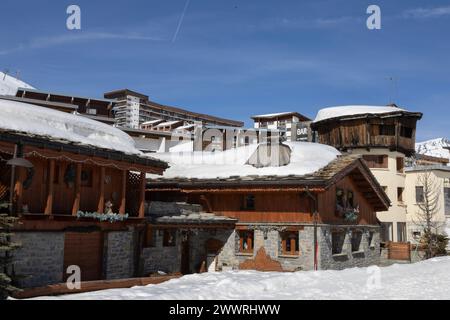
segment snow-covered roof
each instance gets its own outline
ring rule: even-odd
[[[30,134],[64,140],[77,144],[97,147],[134,155],[144,156],[144,154],[135,148],[134,140],[128,135],[122,131],[106,124],[77,115],[58,111],[30,104],[20,102],[4,100],[0,100],[0,129],[4,130],[28,133]]]
[[[316,123],[321,121],[335,118],[339,118],[345,116],[359,115],[372,114],[381,114],[398,112],[407,110],[396,107],[390,106],[380,106],[358,105],[350,105],[346,106],[339,106],[320,109],[314,121]]]
[[[2,72],[0,72],[0,94],[3,95],[16,95],[18,88],[23,88],[34,89],[33,87],[26,83]]]
[[[255,119],[269,119],[278,117],[289,116],[289,115],[296,116],[301,119],[304,120],[308,120],[310,119],[300,113],[293,111],[289,111],[291,112],[284,112],[267,114],[255,115],[250,118]]]
[[[313,173],[324,167],[337,158],[340,153],[334,148],[330,146],[315,143],[301,142],[285,142],[291,149],[290,163],[286,166],[257,168],[251,165],[246,164],[250,158],[258,148],[258,144],[254,144],[237,148],[230,149],[222,152],[179,152],[151,154],[152,156],[169,163],[170,168],[165,171],[163,178],[190,178],[205,179],[226,178],[234,176],[275,176],[304,175]]]

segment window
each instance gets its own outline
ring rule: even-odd
[[[299,233],[298,231],[296,232],[284,232],[280,233],[281,239],[281,251],[282,255],[298,255],[299,253]]]
[[[87,114],[91,115],[95,115],[97,114],[97,110],[94,108],[87,108],[86,111]]]
[[[398,187],[397,190],[397,200],[399,203],[403,203],[403,194],[404,188]]]
[[[344,190],[338,188],[336,191],[336,199],[337,205],[343,208],[345,207],[344,194]]]
[[[352,252],[356,252],[360,251],[360,247],[362,238],[362,232],[358,231],[352,231],[352,237],[351,241],[352,247]]]
[[[242,200],[244,201],[243,206],[243,210],[255,210],[255,196],[253,195],[245,195],[244,199]]]
[[[248,136],[247,135],[244,139],[244,145],[247,145],[245,146],[249,145],[250,141],[249,143],[250,140]]]
[[[166,247],[172,247],[176,245],[176,231],[174,230],[164,230],[163,233],[163,246]]]
[[[372,231],[370,231],[368,237],[368,242],[369,248],[371,248],[375,247],[374,238],[374,232]]]
[[[384,242],[392,241],[393,237],[393,226],[391,222],[382,222],[381,225],[381,241]]]
[[[399,173],[403,173],[404,171],[404,158],[402,157],[398,157],[397,159],[396,157],[396,162],[397,172]]]
[[[416,203],[423,203],[424,201],[424,187],[422,186],[417,186],[415,187],[416,197]]]
[[[400,130],[400,135],[403,137],[408,138],[412,138],[413,136],[413,128],[407,127],[402,126]]]
[[[388,159],[387,155],[363,155],[363,159],[364,159],[369,168],[388,168]]]
[[[354,193],[351,191],[347,191],[347,203],[348,207],[353,208],[355,208],[354,203]]]
[[[398,222],[397,225],[397,242],[406,242],[406,223],[404,222]]]
[[[342,252],[345,237],[345,233],[342,231],[333,231],[332,234],[332,253],[333,255],[337,254],[341,254]]]
[[[254,232],[252,231],[240,231],[239,234],[239,252],[244,253],[253,253],[254,243]]]
[[[149,224],[146,229],[144,243],[144,247],[154,247],[155,245],[154,237],[155,239],[154,229]]]
[[[380,125],[379,129],[380,135],[389,136],[395,136],[395,126],[393,125]]]

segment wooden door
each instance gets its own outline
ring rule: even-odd
[[[66,232],[65,236],[64,259],[64,277],[66,280],[68,276],[66,273],[67,267],[71,265],[76,265],[80,267],[81,271],[81,281],[87,281],[100,280],[102,277],[102,265],[103,243],[103,237],[101,232],[92,232],[88,233],[74,232]]]
[[[180,270],[182,274],[189,274],[190,272],[190,250],[189,241],[189,237],[188,235],[185,237],[183,237],[181,248],[181,266]]]

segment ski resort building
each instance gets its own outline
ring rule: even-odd
[[[103,94],[106,99],[114,99],[117,103],[115,110],[116,121],[119,126],[137,129],[143,124],[155,120],[164,120],[164,122],[182,121],[185,125],[197,122],[201,122],[205,125],[216,125],[238,127],[243,127],[245,123],[238,121],[225,119],[209,115],[197,113],[174,107],[160,104],[149,100],[148,96],[137,92],[126,89],[122,89]]]
[[[254,129],[262,129],[275,130],[281,133],[284,140],[289,141],[313,141],[313,136],[310,127],[311,119],[297,112],[281,112],[283,113],[278,113],[259,115],[252,116],[254,123]]]
[[[204,270],[220,271],[236,269],[253,269],[265,271],[285,271],[321,269],[337,269],[378,264],[380,256],[380,229],[375,212],[388,210],[389,199],[360,156],[354,155],[341,156],[337,150],[329,146],[311,143],[288,142],[278,146],[262,144],[251,145],[220,152],[156,154],[156,158],[169,162],[170,167],[161,178],[154,177],[147,187],[147,197],[151,205],[146,217],[152,223],[153,233],[158,236],[154,245],[165,265],[182,266],[184,272],[198,272],[202,265]],[[197,206],[202,213],[192,214],[171,208],[175,202],[182,206]],[[228,227],[204,233],[198,230],[216,222],[228,223]],[[168,238],[174,239],[173,246],[178,248],[164,248]],[[164,266],[154,265],[155,270]]]
[[[405,242],[409,240],[407,232],[407,207],[405,193],[406,182],[405,165],[405,157],[411,157],[415,152],[416,122],[422,118],[422,113],[416,112],[410,112],[393,105],[388,106],[348,106],[327,108],[320,111],[311,126],[313,130],[318,131],[318,142],[332,146],[345,153],[361,155],[391,200],[391,207],[387,210],[378,212],[377,216],[382,224],[381,238],[383,242],[393,241],[398,242]]]

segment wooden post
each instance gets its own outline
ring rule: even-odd
[[[140,177],[140,183],[139,206],[139,218],[144,218],[145,216],[145,199],[146,179],[146,174],[145,172],[141,172]]]
[[[121,203],[119,209],[119,214],[125,214],[126,206],[126,192],[127,176],[127,172],[128,171],[124,170],[122,172],[122,182],[121,199]]]
[[[49,165],[48,170],[49,170],[47,184],[47,197],[45,209],[45,214],[47,215],[51,215],[52,213],[53,204],[54,188],[54,181],[55,165],[55,161],[56,160],[52,159],[48,161]]]
[[[76,216],[80,208],[81,192],[81,178],[82,164],[77,164],[76,167],[76,172],[75,191],[75,196],[72,211],[72,215],[75,216]]]
[[[98,213],[104,213],[105,196],[104,195],[105,191],[105,187],[104,183],[105,179],[105,167],[101,167],[100,169],[99,188],[99,196],[97,210]]]
[[[23,189],[24,191],[23,182],[25,181],[26,177],[26,169],[22,167],[16,167],[17,177],[15,184],[14,191],[16,198],[16,213],[22,213],[23,209]]]

